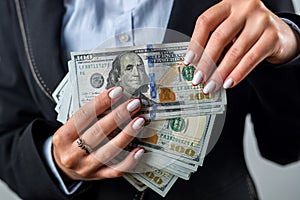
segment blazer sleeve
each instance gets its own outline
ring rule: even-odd
[[[17,52],[18,48],[23,48],[20,44],[16,42],[15,10],[11,2],[14,1],[2,0],[0,3],[0,98],[0,178],[6,182],[9,187],[23,199],[68,199],[59,188],[58,184],[47,167],[41,153],[43,144],[47,137],[55,132],[59,126],[59,123],[47,121],[41,112],[39,106],[33,98],[30,91],[30,87],[34,87],[27,83],[22,66],[24,62]]]

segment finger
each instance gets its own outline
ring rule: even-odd
[[[225,48],[237,35],[244,26],[244,21],[240,20],[240,21],[232,17],[223,22],[213,33],[208,42],[207,46],[205,47],[205,51],[200,60],[197,66],[197,70],[202,71],[203,75],[202,81],[205,82],[211,74],[216,68],[216,64]],[[195,79],[193,83],[194,84],[198,84]]]
[[[106,142],[108,141],[107,136],[111,133],[118,127],[120,128],[121,124],[122,124],[129,119],[135,114],[137,113],[141,106],[141,100],[139,99],[132,99],[122,104],[115,109],[110,113],[105,116],[99,120],[84,133],[81,137],[92,149],[94,148],[100,143],[104,141],[104,139],[107,139]]]
[[[76,133],[80,133],[90,125],[97,121],[97,116],[99,115],[109,108],[113,104],[122,96],[123,92],[123,88],[121,87],[113,87],[102,93],[97,96],[91,101],[82,106],[71,118],[69,123],[66,124],[70,125],[71,130],[72,128]],[[76,137],[78,137],[78,134],[77,135]]]
[[[125,172],[131,172],[132,170],[137,164],[143,155],[144,153],[144,149],[138,148],[137,148],[130,152],[130,153],[124,160],[117,164],[100,168],[97,173],[97,177],[106,178],[114,178],[122,176]]]
[[[97,159],[100,163],[105,164],[106,164],[114,158],[123,151],[123,153],[127,153],[124,149],[134,138],[143,127],[146,120],[142,117],[137,117],[128,124],[122,131],[103,146],[94,152],[92,153],[93,157]]]
[[[205,46],[205,45],[210,34],[217,26],[223,22],[223,20],[227,18],[230,14],[230,6],[226,4],[222,3],[220,3],[210,8],[201,15],[199,17],[197,20],[191,40],[193,41],[197,41],[201,46]]]
[[[264,27],[265,22],[264,21],[254,20],[256,21],[247,22],[244,29],[243,30],[233,44],[226,53],[219,65],[218,67],[210,78],[208,82],[210,85],[212,80],[214,85],[215,83],[215,89],[218,89],[223,83],[225,79],[239,63],[243,57],[249,50],[258,40],[259,38],[262,34],[264,30],[265,25]],[[226,89],[231,86],[231,79],[222,86]],[[211,93],[210,88],[205,88],[205,92]],[[253,27],[258,27],[254,29],[253,28]]]
[[[184,62],[185,65],[189,65],[190,63],[194,63],[193,64],[197,63],[200,58],[202,54],[203,46],[204,48],[206,44],[210,34],[220,23],[230,15],[230,6],[222,2],[210,8],[201,15],[200,16],[197,20],[191,40],[190,44],[188,48],[187,53],[185,57]]]
[[[75,113],[71,119],[67,121],[65,125],[61,127],[57,130],[52,139],[53,146],[55,153],[58,148],[61,152],[65,152],[65,156],[59,159],[63,160],[68,166],[68,163],[72,163],[72,159],[78,159],[78,154],[73,152],[78,152],[73,150],[78,149],[76,141],[75,141],[78,137],[78,135],[82,129],[84,129],[85,125],[90,123],[96,117],[98,113],[104,112],[110,105],[119,99],[122,95],[123,91],[123,87],[114,87],[100,94],[92,101],[86,105],[82,107],[79,111]],[[59,157],[58,155],[55,157]]]
[[[85,180],[89,180],[98,177],[94,175],[103,164],[108,164],[108,161],[110,166],[116,165],[115,168],[122,171],[128,170],[135,165],[137,161],[140,157],[143,152],[139,152],[134,155],[134,159],[130,159],[130,156],[127,156],[129,152],[123,150],[135,136],[142,128],[145,122],[144,118],[140,117],[135,119],[130,125],[125,128],[123,132],[124,134],[120,133],[120,136],[116,136],[111,142],[105,145],[101,155],[97,155],[97,151],[88,154],[84,151],[78,149],[75,144],[69,148],[68,153],[63,155],[60,160],[63,166],[76,172],[73,176],[78,179]],[[116,160],[114,158],[119,155],[122,150],[123,152],[117,161],[121,160],[126,159],[120,163],[116,164]],[[127,134],[130,137],[126,138]],[[115,162],[109,162],[113,160]],[[83,144],[86,145],[86,143]]]
[[[239,63],[228,76],[225,81],[224,85],[231,85],[228,87],[233,87],[237,84],[243,79],[252,71],[254,67],[271,54],[273,47],[276,42],[276,40],[277,36],[272,35],[273,33],[272,31],[266,30],[262,35],[255,45],[249,50],[241,60]],[[230,83],[225,83],[228,82]]]
[[[86,164],[86,153],[75,144],[75,143],[70,145],[64,144],[63,143],[59,145],[58,146],[56,142],[53,142],[53,156],[57,165],[58,165],[60,169],[64,171],[64,173],[68,174],[68,176],[74,178],[72,179],[78,178],[79,180],[80,176],[74,171],[85,169],[87,165]]]
[[[81,112],[79,112],[70,120],[55,133],[52,139],[53,147],[53,152],[55,159],[56,163],[60,166],[61,169],[65,169],[65,174],[68,169],[74,169],[74,167],[78,167],[82,163],[86,163],[83,161],[86,154],[83,150],[78,147],[77,141],[73,141],[78,138],[79,129],[78,131],[78,126],[77,122],[82,125],[83,124],[89,124],[92,118],[92,114],[90,113],[93,109],[90,109],[91,105],[95,105],[94,109],[96,109],[95,113],[99,113],[104,111],[109,107],[111,103],[113,103],[121,97],[123,90],[121,87],[112,88],[103,93],[99,95],[88,105],[83,107]],[[74,120],[76,117],[80,119],[83,118],[84,121],[77,120],[76,124]],[[76,177],[73,173],[71,177]],[[79,115],[84,114],[84,117]],[[101,98],[104,101],[100,101]],[[95,103],[98,101],[100,103]]]
[[[100,167],[113,159],[117,155],[122,151],[124,152],[122,160],[128,152],[123,150],[132,140],[141,129],[142,129],[145,122],[145,119],[141,117],[133,119],[129,125],[125,127],[125,129],[109,142],[109,141],[104,133],[101,134],[102,140],[106,139],[106,144],[101,147],[97,150],[95,149],[91,154],[87,154],[84,150],[79,147],[78,148],[77,139],[70,148],[69,146],[68,154],[66,154],[66,160],[62,162],[67,166],[71,168],[81,169],[86,174],[91,173],[96,170]],[[83,144],[92,149],[93,141],[89,140],[86,143],[86,140],[92,138],[89,134],[88,137],[82,137]],[[78,167],[83,163],[87,166]],[[98,135],[94,136],[98,138]],[[97,144],[100,142],[94,142]],[[97,162],[94,162],[96,158]],[[96,141],[96,139],[93,140]]]
[[[75,169],[76,173],[76,180],[97,180],[105,178],[113,178],[120,177],[124,172],[128,172],[132,170],[140,160],[142,157],[145,151],[143,148],[136,148],[129,152],[128,152],[126,157],[119,162],[118,163],[105,166],[106,165],[100,165],[99,162],[92,157],[91,157],[82,158],[88,160],[84,162],[78,162],[78,163]],[[87,159],[90,158],[92,159]]]

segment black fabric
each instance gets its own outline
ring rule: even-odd
[[[292,69],[288,67],[276,67],[266,64],[265,66],[257,68],[248,76],[249,83],[255,90],[251,97],[251,114],[258,143],[261,154],[266,158],[281,164],[286,164],[299,159],[299,155],[300,151],[299,146],[299,132],[297,131],[300,127],[300,118],[299,113],[300,107],[299,103],[300,93],[299,89],[296,89],[300,86],[299,79],[300,70],[299,65]],[[283,103],[284,98],[287,102]],[[272,94],[276,94],[272,98]]]
[[[135,189],[122,178],[89,182],[85,182],[75,194],[70,196],[64,195],[44,161],[42,154],[42,145],[48,136],[54,133],[61,124],[57,123],[53,100],[49,96],[66,72],[66,60],[61,59],[62,52],[60,46],[61,20],[65,11],[62,0],[0,0],[0,155],[0,177],[23,199],[133,199],[140,195]],[[298,58],[284,65],[276,66],[263,62],[243,81],[236,87],[227,91],[228,103],[225,125],[221,136],[216,146],[205,159],[204,166],[194,173],[189,181],[178,180],[165,199],[180,199],[184,198],[209,199],[255,199],[246,189],[249,185],[249,173],[246,166],[243,154],[243,136],[245,116],[250,113],[253,121],[258,142],[262,155],[269,159],[282,164],[290,163],[299,159],[300,123],[299,113],[300,91],[300,62]],[[194,24],[201,13],[219,1],[201,1],[197,0],[185,1],[175,0],[169,21],[168,28],[175,30],[190,36],[193,30]],[[268,0],[264,3],[275,12],[293,12],[291,1]],[[163,199],[149,189],[142,196],[146,199]],[[300,26],[299,16],[288,14],[281,15],[292,20]],[[20,25],[20,15],[23,21]]]

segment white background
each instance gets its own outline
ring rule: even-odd
[[[244,143],[246,159],[249,169],[252,175],[257,186],[259,195],[262,200],[300,200],[300,162],[294,163],[283,167],[270,162],[262,158],[259,153],[256,142],[254,134],[253,135],[252,125],[250,121],[250,116],[247,119]],[[5,184],[0,181],[0,200],[15,200],[20,199],[14,193],[9,190]],[[300,0],[293,0],[295,5],[296,10],[300,13]]]

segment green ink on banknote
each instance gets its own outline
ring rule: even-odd
[[[195,67],[193,66],[187,66],[183,68],[182,72],[183,78],[187,81],[192,81],[195,69]]]
[[[180,132],[184,130],[186,125],[184,119],[180,117],[176,118],[170,119],[170,121],[169,121],[171,129],[176,132]]]

